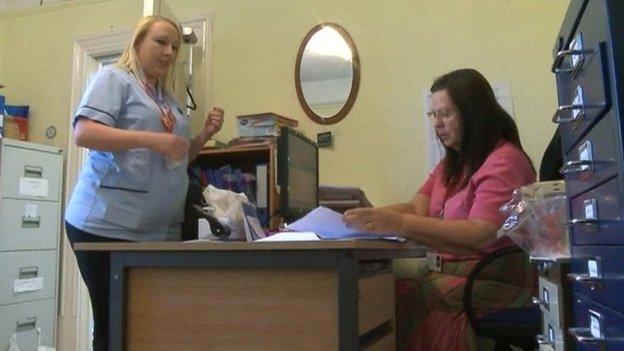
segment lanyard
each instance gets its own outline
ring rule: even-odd
[[[164,93],[160,95],[157,90],[153,87],[146,83],[135,75],[135,76],[145,91],[156,104],[161,112],[161,122],[163,126],[168,133],[172,133],[174,126],[176,120],[169,105]]]

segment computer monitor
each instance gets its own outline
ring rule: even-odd
[[[296,220],[303,216],[318,206],[318,186],[319,182],[318,159],[318,148],[316,143],[289,127],[282,127],[278,141],[278,161],[277,165],[278,183],[280,191],[280,212],[286,223]]]

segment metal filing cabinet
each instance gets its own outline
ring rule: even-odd
[[[553,120],[561,125],[565,177],[570,209],[570,221],[572,252],[571,270],[568,276],[572,285],[572,326],[565,332],[571,336],[577,350],[624,350],[624,241],[624,171],[622,138],[624,97],[624,0],[572,0],[566,14],[555,45],[553,71],[556,75],[559,106]]]
[[[547,351],[564,351],[575,350],[574,341],[566,332],[566,329],[572,326],[572,315],[570,307],[572,305],[571,290],[571,284],[567,277],[570,270],[570,264],[569,259],[562,258],[553,260],[537,260],[537,266],[539,275],[538,280],[538,297],[533,300],[538,304],[542,313],[542,325],[543,329],[542,334],[538,336],[538,342],[540,346],[540,350]]]
[[[59,245],[61,222],[61,208],[63,173],[63,154],[62,149],[7,139],[0,139],[0,350],[8,349],[10,337],[14,336],[21,351],[36,351],[39,343],[43,346],[55,346],[57,306],[58,305]]]

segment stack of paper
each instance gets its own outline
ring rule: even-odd
[[[319,206],[302,218],[288,225],[288,228],[296,232],[311,232],[317,235],[320,239],[325,240],[351,239],[354,240],[387,240],[405,242],[406,239],[398,235],[382,235],[374,233],[365,232],[361,232],[347,227],[342,220],[342,214],[327,208]]]

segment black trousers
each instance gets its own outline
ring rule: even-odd
[[[90,251],[74,251],[79,270],[87,288],[90,296],[94,322],[93,351],[109,351],[108,341],[109,301],[109,288],[110,256],[108,252]],[[66,222],[65,225],[68,238],[73,248],[75,243],[92,242],[125,242],[125,240],[121,240],[93,235],[83,231]]]

